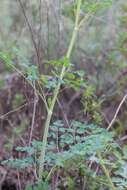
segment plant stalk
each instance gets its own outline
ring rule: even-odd
[[[112,190],[115,190],[115,187],[113,183],[108,170],[103,162],[103,160],[101,156],[101,153],[99,152],[98,151],[97,155],[100,160],[100,164],[103,171],[105,175],[106,176],[110,186]]]
[[[49,108],[46,121],[45,126],[44,134],[43,139],[42,149],[40,154],[39,169],[39,178],[41,181],[42,177],[44,168],[45,156],[46,152],[47,140],[50,124],[53,112],[54,107],[57,100],[57,96],[58,96],[61,84],[61,82],[60,81],[63,80],[65,72],[66,72],[66,68],[67,67],[63,66],[59,77],[60,80],[59,81],[55,89],[53,98],[51,104],[50,108]],[[78,0],[77,3],[77,8],[76,12],[75,23],[73,31],[72,36],[69,47],[68,48],[66,55],[66,58],[70,60],[70,59],[72,52],[76,39],[79,27],[78,28],[80,15],[80,10],[82,2],[82,0]]]

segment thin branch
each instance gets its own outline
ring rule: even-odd
[[[111,128],[115,121],[120,110],[123,104],[127,98],[127,93],[126,93],[120,103],[118,107],[112,120],[108,126],[107,130],[109,130]]]
[[[59,106],[59,108],[60,108],[63,115],[65,121],[68,127],[70,128],[69,121],[68,121],[66,113],[65,113],[61,104],[58,98],[57,97],[57,102]]]
[[[39,66],[41,63],[41,45],[42,39],[41,39],[42,25],[42,0],[39,0],[39,9],[38,7],[39,11],[39,20],[40,24],[39,22],[40,27],[39,25],[38,36],[38,49],[39,63],[40,63]]]
[[[28,103],[24,103],[26,104],[19,106],[19,107],[8,112],[2,115],[0,115],[0,119],[3,119],[9,115],[20,110],[25,107],[29,105]],[[35,102],[31,102],[30,104],[31,104]]]
[[[40,63],[39,54],[36,42],[34,37],[34,33],[29,21],[28,16],[27,18],[26,12],[24,8],[23,4],[21,0],[17,0],[17,1],[19,4],[25,19],[27,25],[30,33],[31,37],[35,50],[37,57],[39,69],[40,67]]]
[[[35,82],[34,80],[34,102],[33,111],[32,120],[30,132],[29,145],[30,147],[31,144],[33,133],[35,121],[36,111],[38,100],[38,96],[36,91],[36,87]]]

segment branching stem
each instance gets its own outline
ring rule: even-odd
[[[65,72],[66,72],[66,68],[67,67],[63,66],[59,77],[60,80],[59,81],[54,91],[54,95],[52,100],[51,105],[48,111],[47,118],[46,120],[44,133],[43,140],[42,148],[40,156],[39,167],[39,178],[41,181],[43,172],[44,166],[45,158],[47,142],[48,133],[49,129],[52,116],[54,107],[57,100],[57,96],[58,96],[61,84],[61,82],[60,81],[63,80]],[[71,55],[76,39],[79,27],[78,25],[79,25],[80,10],[82,2],[82,0],[78,0],[77,3],[77,7],[75,21],[74,30],[73,28],[72,36],[69,47],[68,48],[66,55],[66,58],[70,60]]]

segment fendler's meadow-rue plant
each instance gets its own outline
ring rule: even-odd
[[[94,3],[94,0],[87,11],[87,14],[83,15],[85,16],[81,18],[81,10],[82,4],[85,2],[82,0],[76,0],[75,13],[75,21],[74,28],[72,32],[72,36],[68,48],[67,52],[65,56],[65,64],[64,62],[61,71],[59,75],[59,79],[54,91],[54,94],[47,112],[47,119],[46,119],[44,132],[43,139],[43,143],[41,152],[40,156],[39,165],[39,178],[41,181],[43,172],[45,159],[46,150],[47,140],[50,123],[52,116],[54,107],[57,100],[57,96],[58,96],[61,84],[61,82],[63,79],[66,72],[67,65],[68,65],[70,61],[70,59],[74,45],[75,45],[77,35],[80,28],[96,11],[99,8],[97,7],[103,6],[101,5],[107,6],[107,2],[106,4],[103,2],[99,3],[95,1]],[[68,64],[67,63],[68,60]]]
[[[47,117],[45,124],[45,127],[43,139],[43,143],[41,152],[40,156],[39,167],[39,178],[41,181],[43,172],[45,159],[46,150],[47,140],[48,134],[50,123],[52,117],[53,111],[57,98],[60,88],[61,84],[61,82],[63,79],[66,72],[66,66],[67,65],[63,64],[61,72],[59,76],[59,80],[57,85],[54,91],[54,95],[51,102],[50,106],[48,110]],[[77,0],[77,5],[75,17],[75,21],[74,28],[73,30],[71,39],[67,52],[65,56],[68,61],[69,62],[74,45],[76,40],[77,34],[81,24],[84,19],[80,21],[80,11],[82,3],[82,0]]]

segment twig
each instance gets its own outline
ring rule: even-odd
[[[65,121],[68,127],[70,128],[69,121],[68,121],[66,113],[65,113],[61,104],[58,98],[57,97],[57,102],[59,106],[59,108],[60,108],[63,115]]]
[[[33,133],[34,126],[35,122],[36,108],[37,108],[38,96],[36,91],[36,87],[35,82],[34,80],[34,102],[33,111],[32,120],[30,132],[29,145],[30,147],[31,144]]]
[[[115,121],[120,110],[123,104],[127,98],[127,93],[126,93],[120,103],[118,107],[112,120],[108,126],[107,130],[109,130],[111,128]]]
[[[3,119],[9,115],[17,111],[18,111],[26,106],[30,105],[28,103],[24,103],[26,104],[19,106],[19,107],[8,112],[2,115],[0,115],[0,119]],[[29,103],[32,104],[34,102]]]
[[[53,173],[57,166],[56,165],[52,167],[46,178],[46,182],[47,181],[49,180],[52,173]]]
[[[27,25],[30,33],[31,37],[35,50],[37,57],[39,69],[40,67],[40,58],[37,46],[34,36],[34,33],[29,21],[28,16],[27,18],[26,12],[24,8],[23,4],[21,0],[16,0],[18,1],[23,14]]]
[[[17,174],[18,182],[19,190],[22,190],[20,178],[20,175],[18,169],[17,170]]]
[[[38,7],[39,15],[39,23],[40,27],[39,25],[38,36],[38,45],[37,43],[38,47],[38,57],[39,55],[38,59],[39,63],[39,68],[41,65],[41,53],[42,55],[41,48],[41,44],[42,40],[41,36],[42,28],[42,0],[39,0],[39,9]]]
[[[126,135],[122,137],[121,136],[120,141],[124,141],[127,140],[127,135]]]

